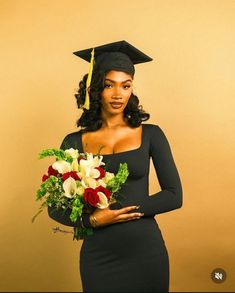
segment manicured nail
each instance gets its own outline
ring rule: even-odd
[[[134,207],[137,209],[141,207],[139,206]]]

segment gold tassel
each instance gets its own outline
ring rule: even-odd
[[[90,66],[89,71],[86,83],[86,91],[85,102],[83,106],[83,108],[87,109],[88,111],[90,108],[90,98],[88,90],[90,86],[92,76],[94,61],[94,47],[91,53],[91,55]]]

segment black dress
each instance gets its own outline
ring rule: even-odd
[[[84,292],[90,291],[97,292],[169,292],[169,261],[168,254],[162,234],[160,229],[154,218],[155,215],[171,211],[182,207],[182,188],[180,179],[167,138],[162,130],[158,125],[148,124],[142,124],[142,143],[140,147],[136,149],[108,155],[103,155],[103,161],[106,163],[108,171],[116,173],[121,162],[127,162],[130,173],[128,179],[121,189],[121,192],[124,197],[122,201],[123,206],[140,205],[139,211],[146,214],[140,219],[124,222],[96,228],[93,235],[86,237],[83,242],[80,253],[80,270],[83,288]],[[159,183],[161,187],[161,191],[149,197],[149,177],[150,157],[152,158]],[[76,148],[83,152],[81,135],[80,131],[68,135],[64,138],[61,148],[67,148],[71,147]],[[59,213],[53,214],[49,211],[49,215],[55,220],[65,225],[71,226],[80,225],[79,221],[74,224],[69,219],[69,213],[62,217]],[[86,227],[90,226],[89,219],[89,215],[83,213],[83,220]]]

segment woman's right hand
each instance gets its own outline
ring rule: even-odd
[[[97,208],[89,217],[94,216],[97,222],[98,227],[99,226],[103,226],[112,224],[120,222],[124,222],[134,220],[141,218],[144,214],[135,211],[140,207],[138,206],[129,206],[120,209],[114,210],[112,210],[108,207],[104,209],[101,209]]]

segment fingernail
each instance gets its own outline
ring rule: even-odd
[[[134,207],[137,209],[141,207],[139,206]]]

